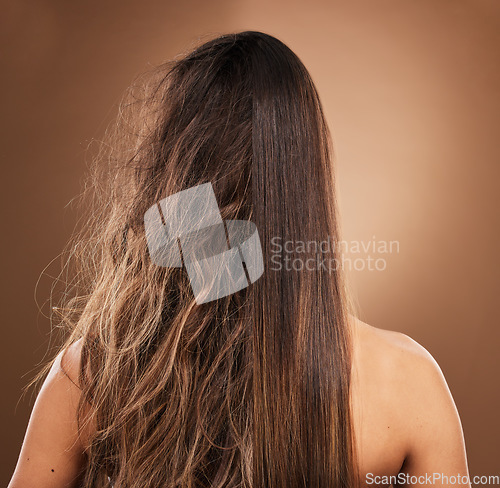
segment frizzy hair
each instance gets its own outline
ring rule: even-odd
[[[72,245],[71,252],[78,289],[57,309],[59,319],[71,331],[63,349],[79,340],[81,354],[78,384],[82,391],[78,413],[80,427],[95,426],[86,446],[87,463],[82,478],[84,487],[191,488],[205,487],[274,488],[355,487],[355,460],[350,405],[351,350],[346,292],[340,270],[309,269],[300,271],[271,269],[271,239],[314,241],[339,238],[335,199],[331,139],[314,83],[300,59],[277,38],[258,32],[249,31],[219,36],[150,71],[140,93],[131,89],[121,106],[118,120],[99,155],[90,190],[93,199],[89,220]],[[212,184],[223,219],[250,220],[256,224],[262,245],[265,273],[249,287],[216,301],[196,305],[185,269],[154,266],[148,253],[143,220],[146,210],[164,197],[205,182]],[[290,254],[291,259],[311,256]]]

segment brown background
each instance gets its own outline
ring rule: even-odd
[[[76,209],[68,203],[80,192],[90,141],[99,138],[116,111],[116,102],[135,75],[191,46],[199,36],[246,29],[261,30],[280,37],[302,58],[318,85],[335,140],[344,234],[345,240],[398,240],[401,251],[387,256],[387,270],[351,272],[363,319],[379,327],[405,332],[425,346],[439,362],[447,378],[461,415],[468,449],[471,474],[500,474],[499,307],[498,211],[500,80],[500,2],[496,0],[376,0],[284,2],[257,0],[170,3],[166,1],[15,1],[2,5],[2,169],[2,292],[3,339],[1,343],[2,375],[2,427],[0,483],[6,484],[14,467],[32,404],[29,396],[20,400],[21,391],[48,347],[49,322],[38,309],[46,312],[51,277],[59,270],[57,261],[41,272],[60,253],[76,221]]]

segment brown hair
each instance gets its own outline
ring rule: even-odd
[[[71,328],[67,345],[82,339],[80,386],[83,392],[79,413],[81,422],[92,421],[97,426],[86,450],[88,458],[83,480],[86,487],[254,487],[352,487],[354,483],[354,455],[349,403],[351,354],[345,294],[340,272],[320,266],[299,270],[272,267],[272,239],[319,242],[338,239],[330,136],[314,84],[299,58],[277,38],[258,32],[244,32],[221,36],[154,70],[139,97],[133,89],[120,110],[119,122],[107,146],[106,180],[97,175],[93,189],[95,198],[91,220],[72,248],[72,256],[81,264],[76,273],[79,292],[58,309],[63,321]],[[212,302],[196,305],[185,270],[155,266],[148,255],[143,218],[147,209],[164,197],[205,182],[212,182],[223,219],[248,219],[256,224],[263,249],[264,275],[246,289]],[[302,253],[296,248],[286,255],[291,260],[317,259],[317,252]],[[338,258],[336,249],[330,249],[328,258]],[[86,413],[85,404],[91,404],[91,419]]]

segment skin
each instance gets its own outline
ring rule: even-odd
[[[404,473],[410,476],[423,477],[437,473],[451,477],[459,474],[468,477],[466,454],[461,422],[452,396],[440,368],[432,356],[418,343],[404,334],[374,328],[354,318],[353,323],[353,353],[352,408],[362,486],[390,486],[381,479],[379,484],[366,482],[378,479],[373,476],[389,476]],[[431,484],[428,479],[422,478],[396,486],[470,487],[470,483],[450,484],[437,479]]]
[[[375,476],[394,476],[401,472],[415,477],[438,472],[448,476],[468,475],[466,456],[461,424],[453,399],[438,364],[422,346],[404,334],[374,328],[353,318],[353,355],[352,408],[361,486],[391,486]],[[63,355],[59,355],[43,385],[33,409],[17,465],[8,488],[69,488],[78,486],[78,475],[85,462],[83,447],[93,427],[87,427],[79,435],[76,420],[76,407],[80,392],[77,385],[79,354],[79,344],[75,343]],[[423,483],[401,484],[396,486],[457,486],[436,481],[431,485]],[[471,484],[460,484],[466,488]]]

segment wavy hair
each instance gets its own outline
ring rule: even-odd
[[[355,460],[349,398],[351,353],[346,293],[340,271],[315,266],[300,270],[275,266],[273,242],[339,240],[335,199],[331,140],[315,85],[300,59],[281,41],[264,33],[249,31],[219,36],[154,69],[124,98],[118,119],[99,155],[89,189],[93,196],[90,219],[72,245],[71,258],[78,266],[74,271],[79,289],[58,308],[59,319],[71,330],[64,348],[80,339],[81,347],[79,383],[82,393],[78,414],[81,428],[90,421],[95,427],[86,447],[87,461],[83,478],[85,487],[195,488],[202,487],[277,488],[354,487]],[[143,220],[146,210],[164,197],[205,182],[212,183],[223,219],[251,220],[256,224],[263,249],[264,275],[246,289],[212,302],[196,305],[185,269],[154,266],[148,253]],[[317,259],[319,251],[313,247],[287,250],[288,261]],[[335,247],[319,257],[339,258]]]

